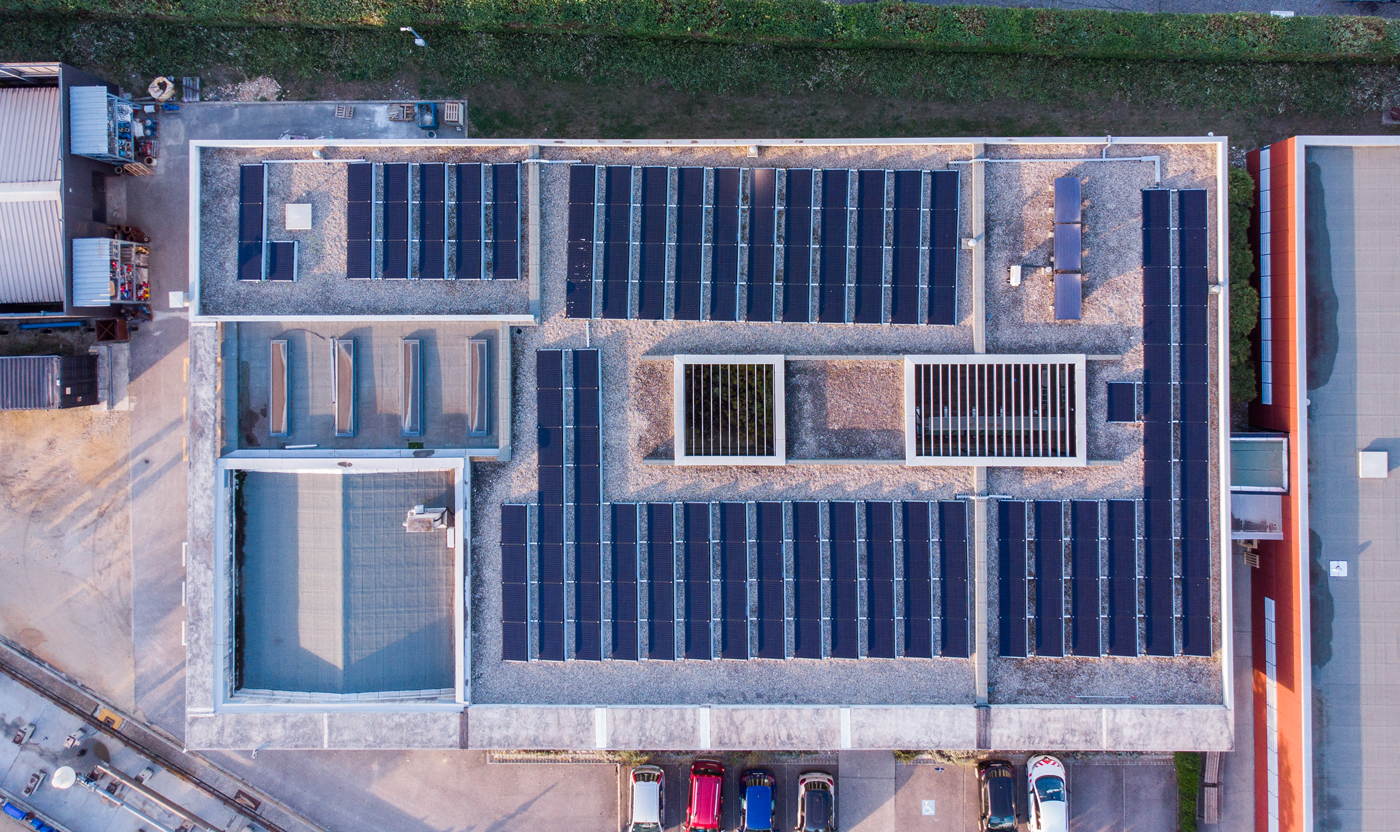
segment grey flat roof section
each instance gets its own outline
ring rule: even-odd
[[[1400,223],[1394,196],[1400,189],[1400,147],[1309,147],[1306,192],[1309,423],[1309,505],[1312,534],[1312,647],[1315,738],[1314,757],[1315,816],[1318,829],[1367,830],[1389,828],[1400,811],[1400,795],[1386,766],[1368,763],[1390,759],[1400,737],[1400,605],[1400,478],[1393,470],[1400,453],[1396,416],[1400,411],[1400,358],[1393,338],[1400,311],[1395,275]],[[1359,450],[1388,450],[1392,460],[1391,479],[1358,479]],[[1328,578],[1332,560],[1350,561],[1348,578]]]
[[[242,689],[341,694],[451,689],[454,684],[453,552],[447,546],[447,530],[409,535],[402,526],[406,512],[416,504],[453,506],[454,481],[450,471],[363,474],[246,472],[242,487],[243,533],[238,586],[242,627],[238,647]]]

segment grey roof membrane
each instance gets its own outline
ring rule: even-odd
[[[243,536],[239,556],[238,602],[242,625],[237,640],[242,689],[342,694],[394,691],[440,690],[453,687],[453,552],[447,546],[447,530],[410,534],[402,527],[406,512],[416,504],[452,507],[453,475],[448,471],[395,473],[289,473],[247,472],[241,487]]]

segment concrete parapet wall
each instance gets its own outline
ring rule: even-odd
[[[282,749],[291,750],[329,749],[353,750],[414,749],[452,749],[463,747],[462,714],[458,711],[405,713],[379,712],[321,712],[291,713],[281,711],[269,713],[228,712],[192,717],[186,722],[186,743],[189,748],[208,750]]]

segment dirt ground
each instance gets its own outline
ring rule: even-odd
[[[131,558],[128,412],[95,412],[79,407],[68,411],[0,412],[0,532],[0,633],[129,710],[134,709],[134,671],[131,614]]]

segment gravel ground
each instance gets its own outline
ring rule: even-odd
[[[350,280],[346,278],[346,166],[338,164],[276,164],[267,166],[266,239],[298,241],[298,274],[295,282],[239,282],[236,275],[239,208],[239,165],[270,159],[311,159],[309,148],[212,148],[203,150],[201,173],[200,282],[202,312],[212,315],[528,314],[527,281],[385,280]],[[373,162],[509,162],[525,158],[524,147],[474,148],[421,148],[326,147],[327,158],[361,159]],[[312,204],[312,231],[287,231],[284,226],[284,205],[295,202]],[[522,205],[528,198],[527,180],[522,171]],[[522,247],[527,233],[522,222]]]
[[[473,701],[559,703],[768,702],[970,702],[973,695],[972,665],[964,660],[533,663],[500,662],[498,504],[533,501],[536,484],[534,353],[536,349],[597,347],[602,353],[604,500],[624,501],[803,499],[941,499],[973,488],[973,469],[843,465],[766,468],[680,468],[643,462],[671,456],[671,365],[639,358],[692,352],[870,355],[972,351],[970,256],[960,262],[959,327],[866,326],[570,320],[563,317],[565,213],[546,210],[542,227],[542,326],[515,330],[515,456],[509,464],[477,464],[474,476]],[[1054,352],[1124,355],[1123,361],[1091,363],[1087,377],[1090,412],[1102,413],[1105,380],[1141,379],[1140,190],[1152,183],[1151,166],[1140,163],[1032,163],[987,165],[987,270],[988,346],[993,353]],[[998,702],[1088,701],[1091,696],[1146,703],[1219,701],[1219,663],[1213,659],[1046,659],[993,661]],[[903,429],[901,385],[873,361],[806,365],[789,368],[790,415],[826,413],[824,424],[789,430],[794,455],[848,445],[887,455],[890,431]],[[943,167],[950,158],[969,158],[971,146],[765,149],[759,160],[749,160],[741,148],[542,148],[544,156],[598,163],[823,167]],[[1060,325],[1049,320],[1047,289],[1033,277],[1016,290],[1005,282],[1006,265],[1043,261],[1051,178],[1076,171],[1084,178],[1087,285],[1084,322]],[[1137,426],[1096,424],[1090,419],[1089,457],[1120,463],[1082,468],[991,468],[989,491],[1021,498],[1137,497],[1141,494],[1141,430]],[[1166,185],[1213,187],[1213,146],[1113,147],[1113,154],[1161,154]],[[990,147],[993,156],[1097,157],[1101,147]],[[567,200],[567,168],[545,166],[541,194],[547,207]],[[962,233],[968,233],[970,201],[964,175]]]

